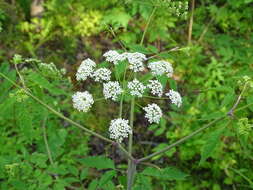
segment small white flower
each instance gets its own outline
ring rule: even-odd
[[[161,83],[157,80],[149,80],[149,84],[146,86],[151,90],[151,94],[156,95],[159,97],[161,97],[163,93],[163,87]]]
[[[135,72],[140,72],[144,70],[143,60],[144,62],[147,59],[145,55],[141,53],[137,52],[133,53],[129,53],[125,54],[128,56],[126,56],[130,65],[129,64],[129,68]]]
[[[132,80],[134,81],[128,82],[128,87],[130,90],[130,94],[133,96],[142,97],[143,94],[145,89],[146,89],[146,86],[141,83],[141,82],[136,79]]]
[[[122,61],[126,58],[125,55],[123,56],[116,51],[114,50],[110,50],[106,52],[102,55],[106,58],[106,61],[113,63],[115,64],[113,65],[117,65],[120,61]]]
[[[110,138],[113,139],[114,139],[121,143],[124,138],[127,138],[129,134],[132,134],[132,130],[128,123],[129,123],[128,120],[123,119],[119,118],[117,119],[115,119],[111,121],[109,129],[110,134]]]
[[[180,107],[182,104],[182,99],[181,95],[177,92],[173,90],[170,90],[169,92],[165,94],[165,95],[169,97],[172,103],[176,105],[178,107]]]
[[[117,98],[122,92],[123,91],[118,81],[110,81],[108,82],[103,84],[103,93],[105,97],[105,99],[109,99],[110,98],[115,101],[117,100]]]
[[[159,76],[165,74],[169,77],[171,77],[173,73],[173,69],[172,65],[168,62],[164,61],[159,61],[155,62],[152,62],[148,64],[148,68],[150,68],[153,75],[157,75]]]
[[[94,69],[96,65],[96,63],[90,59],[88,59],[90,58],[86,59],[83,61],[82,62],[78,69],[76,74],[76,78],[78,81],[81,80],[86,80],[88,76],[89,77],[92,76]]]
[[[162,116],[162,112],[160,107],[156,104],[152,103],[154,104],[147,104],[149,105],[143,108],[146,113],[145,116],[145,118],[147,118],[149,123],[157,123],[157,124],[159,123]]]
[[[98,69],[94,72],[92,76],[93,76],[95,81],[99,82],[104,81],[109,81],[111,77],[111,71],[109,69],[105,68],[100,68]]]
[[[92,95],[87,91],[83,92],[77,92],[72,96],[73,106],[73,107],[79,111],[87,112],[91,107],[94,102]]]

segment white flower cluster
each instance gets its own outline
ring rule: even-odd
[[[86,59],[83,61],[82,62],[77,71],[76,76],[77,81],[84,80],[86,80],[88,77],[92,77],[93,72],[95,67],[96,67],[96,63],[90,59],[88,59],[90,58]]]
[[[62,78],[62,76],[64,73],[60,70],[58,70],[54,63],[48,63],[50,64],[43,63],[39,63],[38,66],[42,74],[46,76],[51,78],[58,79]]]
[[[152,62],[148,64],[148,68],[150,68],[153,75],[157,75],[159,76],[165,74],[169,77],[171,77],[173,74],[173,69],[172,65],[168,62],[164,61],[159,61],[155,62]]]
[[[121,89],[120,85],[118,81],[110,81],[108,82],[103,84],[103,93],[105,97],[105,99],[110,99],[110,98],[115,101],[116,101],[118,96],[123,92],[122,87]]]
[[[159,123],[162,116],[162,112],[160,107],[156,104],[152,103],[154,104],[147,104],[149,105],[143,108],[146,113],[145,116],[145,118],[147,118],[149,123],[157,123],[157,124]]]
[[[123,119],[119,118],[117,119],[115,119],[111,121],[109,129],[110,134],[110,138],[114,139],[121,143],[123,139],[123,138],[127,138],[129,134],[132,134],[132,130],[128,123],[128,120]]]
[[[135,79],[132,81],[127,83],[129,84],[127,85],[130,90],[130,94],[133,96],[142,97],[143,94],[146,88],[146,86],[142,84],[139,80]]]
[[[73,106],[75,108],[79,111],[87,112],[91,107],[94,102],[92,95],[87,91],[83,92],[77,92],[72,96]]]
[[[110,50],[103,54],[103,55],[106,59],[106,61],[113,63],[116,65],[121,61],[128,60],[129,64],[129,69],[133,70],[135,72],[143,71],[144,69],[144,67],[143,62],[147,59],[145,55],[141,53],[137,52],[133,53],[126,52],[121,54],[114,50]]]
[[[144,70],[144,67],[143,62],[147,59],[145,55],[141,53],[137,52],[133,53],[127,53],[127,58],[130,64],[129,68],[135,72],[140,72]]]
[[[106,58],[106,61],[113,63],[115,64],[113,65],[117,65],[119,62],[124,60],[125,59],[124,56],[123,57],[121,53],[120,55],[117,51],[113,50],[110,50],[106,52],[102,55]]]
[[[149,80],[149,84],[146,86],[151,90],[151,94],[156,95],[159,97],[161,97],[163,93],[163,87],[161,83],[157,80]]]
[[[105,68],[100,68],[95,71],[94,72],[92,76],[93,76],[95,81],[98,82],[105,81],[109,81],[111,77],[111,71],[109,69]]]
[[[181,95],[177,92],[173,90],[170,90],[169,92],[165,94],[165,95],[169,97],[172,103],[176,105],[178,107],[180,107],[182,104],[182,100]]]

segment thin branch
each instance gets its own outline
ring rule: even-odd
[[[159,57],[159,54],[164,53],[168,52],[167,53],[169,52],[178,51],[182,49],[183,48],[176,47],[174,48],[173,48],[169,50],[162,51],[155,55],[148,57],[147,60],[157,57]]]
[[[18,69],[17,64],[14,63],[15,69],[17,73],[24,88],[27,89],[25,83],[24,79]]]
[[[61,118],[65,120],[75,126],[83,130],[87,133],[91,135],[96,136],[96,137],[109,143],[115,144],[116,142],[113,141],[93,131],[92,131],[76,122],[66,117],[62,114],[51,107],[33,95],[25,89],[20,86],[6,76],[2,73],[0,71],[0,76],[1,76],[11,83],[16,87],[20,89],[23,89],[25,93],[36,101],[43,106],[56,115]],[[128,152],[121,146],[118,147],[124,152]],[[132,157],[128,157],[128,158],[132,160]]]
[[[251,178],[249,178],[241,172],[240,171],[235,169],[231,167],[229,167],[227,168],[233,171],[239,175],[243,178],[252,186],[253,185],[253,181],[251,180],[249,179]]]
[[[122,49],[125,49],[123,50],[127,51],[126,47],[125,47],[121,41],[120,41],[112,28],[113,27],[110,27],[110,31],[115,39],[118,39],[118,42]]]
[[[188,32],[188,45],[192,44],[191,43],[192,38],[192,34],[193,20],[194,12],[195,4],[195,0],[192,0],[191,5],[191,13],[189,25]]]
[[[133,155],[130,155],[128,151],[119,143],[117,143],[117,144],[122,151],[129,159],[133,161],[134,160],[136,160],[131,156]]]
[[[210,127],[216,123],[226,118],[226,116],[223,116],[214,120],[208,124],[198,129],[192,133],[187,136],[184,137],[172,144],[159,151],[153,153],[147,156],[137,160],[139,162],[137,163],[142,162],[151,159],[153,157],[163,153],[184,142],[188,140],[194,136],[198,134],[206,129]],[[235,103],[232,107],[227,114],[228,115],[232,115],[233,117],[233,114],[236,110],[237,106],[238,106],[242,96],[245,91],[247,86],[247,82],[246,82],[243,88],[243,89],[239,95]]]
[[[51,152],[49,146],[47,138],[46,129],[46,125],[47,117],[45,117],[42,124],[43,132],[44,144],[45,142],[46,149],[51,166],[52,165],[54,165],[54,164]]]
[[[214,15],[216,16],[211,18],[211,19],[206,25],[199,38],[197,42],[200,43],[203,39],[209,28],[212,23],[214,22],[215,18],[215,17],[219,16],[220,13],[222,8],[226,7],[227,5],[228,4],[224,4],[219,10],[216,15],[215,13]]]
[[[155,99],[162,100],[169,100],[169,98],[158,97],[152,96],[142,96],[145,98]]]
[[[218,118],[206,125],[200,128],[189,135],[184,137],[172,144],[166,147],[161,150],[151,154],[147,156],[140,159],[138,159],[138,163],[141,162],[151,159],[153,157],[163,153],[173,148],[174,147],[179,145],[180,144],[181,144],[194,136],[198,134],[204,130],[208,128],[219,121],[223,120],[226,116],[221,116],[223,117]]]
[[[229,110],[228,115],[230,116],[234,116],[234,112],[236,108],[240,102],[241,99],[243,94],[245,91],[247,87],[248,83],[246,82],[244,85],[242,90],[235,103],[231,109]]]
[[[154,7],[149,17],[146,25],[141,39],[140,44],[141,46],[143,44],[145,36],[146,36],[146,33],[152,18],[157,8],[158,7]]]

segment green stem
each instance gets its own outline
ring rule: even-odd
[[[188,34],[188,45],[190,45],[192,40],[192,34],[193,20],[194,12],[195,4],[195,0],[192,0],[191,3],[191,13],[189,14],[191,14],[189,23]]]
[[[169,150],[176,146],[177,146],[188,140],[194,136],[198,134],[204,130],[210,127],[214,124],[218,122],[219,121],[220,121],[227,117],[225,116],[221,116],[223,117],[218,118],[206,125],[200,128],[187,136],[184,137],[172,144],[166,147],[159,151],[153,153],[147,156],[137,160],[139,161],[137,162],[141,162],[151,159],[153,157],[158,155],[164,153]]]
[[[238,105],[239,104],[244,92],[245,92],[247,88],[248,83],[247,81],[244,85],[242,90],[237,99],[235,103],[228,113],[228,115],[233,116],[235,110]]]
[[[152,96],[142,96],[145,98],[155,99],[162,100],[169,100],[169,98],[156,97]]]
[[[157,8],[158,7],[154,7],[149,17],[146,25],[141,39],[140,44],[141,46],[143,44],[146,33],[152,18]]]
[[[127,181],[127,190],[131,190],[133,183],[133,174],[136,172],[133,172],[133,161],[129,160],[128,161]],[[134,96],[131,100],[130,117],[130,126],[132,129],[133,132],[134,115],[134,110],[135,100]],[[132,150],[133,138],[133,134],[129,134],[128,151],[131,156],[132,154]]]
[[[17,64],[14,63],[15,69],[19,77],[24,88],[26,88],[25,82],[24,79],[18,69]]]
[[[126,65],[124,72],[124,74],[122,83],[123,89],[123,93],[121,95],[120,104],[119,113],[119,117],[122,118],[123,103],[125,91],[125,81],[126,75],[127,67]]]
[[[49,146],[47,138],[46,129],[46,125],[47,117],[45,117],[45,118],[42,125],[43,131],[43,135],[44,141],[46,148],[46,149],[51,166],[52,165],[54,164],[52,157],[52,156]]]
[[[129,152],[119,143],[117,143],[117,144],[124,154],[132,161],[136,160],[131,156],[133,155],[129,154]]]
[[[121,95],[120,105],[119,112],[119,118],[122,118],[123,102],[124,96],[123,92]]]
[[[124,49],[126,52],[127,50],[124,45],[117,37],[112,27],[110,27],[110,31],[115,39],[117,39],[119,44],[123,50]]]
[[[54,114],[70,123],[71,124],[83,130],[87,133],[93,135],[102,140],[106,141],[106,142],[115,144],[115,142],[95,132],[90,130],[76,122],[66,117],[62,114],[51,107],[33,95],[28,91],[17,84],[2,73],[0,73],[0,77],[1,76],[11,83],[16,87],[20,89],[23,89],[25,93],[36,101],[40,104],[46,108]],[[128,152],[121,146],[118,147],[124,152]],[[131,160],[133,159],[132,156],[131,157],[127,157]]]
[[[240,109],[236,110],[236,109],[240,102],[244,92],[245,92],[247,87],[248,83],[246,82],[241,92],[237,98],[234,104],[230,110],[228,111],[226,115],[221,117],[214,120],[208,124],[198,129],[192,133],[187,136],[186,136],[172,144],[159,151],[158,151],[140,159],[138,159],[138,162],[142,162],[150,159],[153,157],[163,153],[184,142],[198,134],[204,130],[210,127],[214,124],[226,118],[227,114],[229,116],[233,116],[234,112],[238,111]]]
[[[249,103],[251,104],[248,104],[239,108],[234,111],[234,113],[245,109],[253,105],[253,103]]]
[[[136,174],[136,168],[137,164],[133,161],[130,161],[130,164],[128,170],[128,177],[127,186],[127,190],[131,190],[134,182],[135,172]]]
[[[231,167],[228,167],[228,169],[230,169],[239,175],[243,178],[252,186],[253,186],[253,181],[249,178],[243,174],[243,173],[238,170],[235,169]]]

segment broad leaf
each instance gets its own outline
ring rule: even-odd
[[[113,169],[115,168],[114,163],[112,160],[106,157],[102,156],[91,156],[81,159],[79,159],[79,162],[83,164],[87,167],[90,167],[100,169]]]
[[[223,127],[224,128],[220,128],[212,132],[207,138],[206,143],[203,147],[202,151],[201,152],[201,156],[200,165],[204,163],[208,157],[209,158],[214,153],[215,149],[220,142],[220,137],[222,136],[222,132],[223,133],[225,128]]]
[[[184,180],[188,175],[177,169],[172,167],[168,167],[163,169],[160,169],[149,167],[145,169],[141,174],[154,177],[161,180]]]

